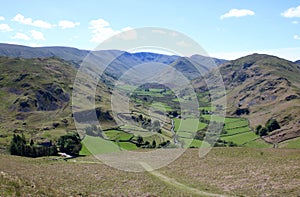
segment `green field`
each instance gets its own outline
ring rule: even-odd
[[[244,147],[255,148],[272,148],[273,146],[274,145],[265,142],[264,140],[260,139],[255,139],[257,140],[250,141],[246,143],[243,145]]]
[[[123,132],[125,131],[115,130],[108,130],[104,132],[106,136],[107,137],[111,140],[115,140],[113,141],[120,140],[124,141],[126,140],[130,140],[130,137],[131,139],[134,135],[129,133]]]
[[[249,127],[247,126],[238,128],[230,129],[226,129],[225,127],[225,129],[227,133],[222,135],[222,136],[226,136],[233,135],[237,134],[251,131]]]
[[[174,130],[176,131],[180,131],[195,132],[199,130],[205,129],[204,128],[208,125],[206,124],[198,121],[200,120],[193,118],[181,119],[175,118],[174,121]],[[198,127],[197,125],[198,123]]]
[[[203,142],[204,141],[194,139],[190,145],[188,146],[191,147],[196,147],[196,148],[201,146]]]
[[[239,146],[243,146],[256,148],[260,147],[264,148],[266,147],[270,147],[271,145],[265,142],[259,138],[259,136],[254,133],[249,127],[248,120],[244,118],[240,118],[226,117],[224,120],[225,125],[224,128],[226,132],[220,136],[221,140],[228,142],[232,142]],[[197,119],[187,118],[189,119],[180,119],[174,118],[174,124],[175,128],[174,129],[179,137],[179,140],[183,140],[186,144],[191,142],[196,125],[198,124],[198,128],[195,130],[200,130],[204,129],[207,125],[201,122],[199,123]],[[223,120],[223,118],[219,116],[203,115],[204,119],[210,120],[212,116],[212,120],[219,122]],[[180,130],[179,127],[180,123],[182,124]],[[198,145],[194,147],[199,147]]]
[[[193,134],[194,133],[190,132],[179,131],[175,133],[177,134],[177,135],[181,137],[188,138],[192,138]]]
[[[220,116],[214,115],[202,115],[203,118],[210,121],[222,122],[226,119],[225,118]]]
[[[230,136],[221,137],[221,139],[226,141],[229,142],[231,141],[232,142],[236,143],[238,145],[243,145],[243,144],[256,139],[260,137],[258,136],[253,132],[251,131],[248,132],[242,133]]]
[[[231,129],[244,127],[248,127],[248,121],[247,119],[239,118],[241,119],[231,118],[226,118],[225,121],[225,129]]]
[[[155,109],[163,112],[166,111],[172,111],[173,109],[169,106],[164,103],[160,102],[153,102],[151,105],[151,107]]]
[[[204,107],[199,107],[200,110],[215,111],[216,109],[216,107],[214,106],[206,106]]]
[[[136,145],[130,142],[117,142],[119,143],[115,143],[123,150],[137,150],[138,148]]]
[[[286,148],[300,148],[300,137],[297,138],[288,140],[287,140],[279,144],[279,147]]]
[[[83,155],[89,152],[94,155],[105,153],[117,152],[121,150],[120,149],[115,143],[104,139],[99,137],[95,137],[86,135],[84,139],[82,141],[83,146],[85,147],[82,152],[79,153]]]

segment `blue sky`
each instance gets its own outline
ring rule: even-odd
[[[213,0],[209,1],[195,0],[186,1],[166,0],[162,1],[156,0],[147,1],[145,0],[107,1],[51,0],[46,1],[34,0],[12,0],[3,2],[0,11],[0,43],[12,43],[33,46],[69,46],[84,49],[93,49],[104,39],[118,32],[132,28],[150,27],[148,26],[167,28],[184,33],[196,41],[212,56],[221,58],[232,59],[255,52],[273,54],[291,60],[300,59],[300,1],[292,0],[254,0],[248,1],[226,0]]]

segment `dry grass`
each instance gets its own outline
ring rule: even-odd
[[[146,172],[142,173],[133,173],[121,171],[108,167],[92,157],[76,158],[76,162],[74,160],[64,161],[57,161],[46,158],[31,159],[6,155],[0,155],[1,159],[0,166],[0,196],[30,195],[35,196],[45,195],[48,196],[85,196],[197,196],[188,191],[171,184],[168,184],[152,174]],[[204,158],[198,158],[198,149],[190,149],[180,158],[168,166],[157,171],[159,173],[189,187],[195,188],[202,191],[237,196],[296,196],[300,194],[300,149],[258,149],[236,148],[215,148]]]

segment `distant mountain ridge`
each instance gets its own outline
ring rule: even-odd
[[[180,62],[181,66],[187,67],[183,69],[193,75],[187,77],[192,79],[200,76],[200,74],[196,75],[191,66],[191,62],[203,68],[203,72],[207,72],[214,67],[226,62],[226,60],[208,57],[200,55],[194,55],[190,57],[181,57],[173,55],[167,55],[149,52],[145,52],[131,53],[123,51],[115,50],[105,50],[97,51],[81,50],[76,48],[68,47],[31,47],[19,45],[5,44],[0,44],[0,56],[9,57],[14,57],[30,59],[33,58],[40,58],[57,57],[69,62],[73,64],[75,67],[79,67],[82,62],[88,57],[90,61],[95,62],[100,65],[106,67],[106,73],[113,78],[117,78],[121,76],[125,71],[130,69],[137,65],[145,63],[153,62],[160,63],[168,65],[175,64],[172,66],[176,67],[176,63],[173,63],[180,58],[183,58],[189,61]],[[207,68],[206,65],[210,65]],[[193,70],[188,70],[191,68]]]

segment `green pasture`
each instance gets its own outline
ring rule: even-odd
[[[184,119],[174,118],[174,130],[176,131],[180,131],[195,132],[199,130],[205,129],[204,128],[208,125],[205,123],[199,122],[199,120],[195,118],[190,118]],[[196,126],[197,125],[199,126]]]
[[[279,144],[279,147],[282,148],[300,148],[300,137],[296,138],[288,140],[287,140]]]
[[[127,133],[123,131],[117,130],[108,130],[104,132],[106,136],[107,137],[111,140],[128,140],[134,136],[133,134]]]

